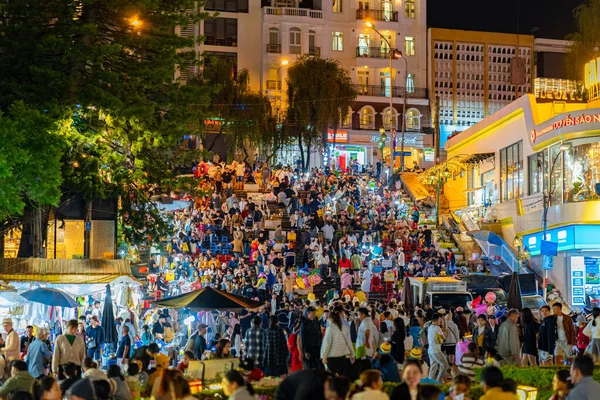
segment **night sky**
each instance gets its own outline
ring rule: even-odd
[[[428,26],[431,27],[496,32],[530,34],[533,29],[538,29],[533,33],[536,37],[558,39],[564,39],[566,35],[577,30],[572,10],[578,5],[584,2],[584,0],[507,0],[503,1],[495,0],[427,0]]]

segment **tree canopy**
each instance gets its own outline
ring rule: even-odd
[[[304,147],[309,149],[314,145],[322,147],[326,144],[327,130],[331,128],[337,130],[341,121],[346,117],[349,108],[357,96],[348,71],[342,68],[338,61],[309,56],[302,56],[288,69],[288,97],[287,124],[292,126],[296,132],[304,169],[308,168],[308,158],[304,153]]]
[[[600,0],[587,0],[575,8],[573,13],[577,23],[577,31],[565,37],[571,44],[566,61],[567,72],[572,79],[583,81],[584,67],[585,64],[600,54]]]

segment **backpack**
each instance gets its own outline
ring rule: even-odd
[[[256,222],[260,222],[261,221],[263,216],[261,211],[259,210],[255,210],[254,215],[254,219]]]

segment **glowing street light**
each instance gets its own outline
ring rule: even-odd
[[[284,59],[281,61],[281,65],[284,66],[288,65],[289,61],[290,60]]]
[[[130,24],[134,29],[138,29],[141,28],[142,22],[143,21],[139,20],[137,16],[130,18]]]
[[[373,23],[370,21],[366,21],[365,24],[368,28],[372,28],[373,27]]]

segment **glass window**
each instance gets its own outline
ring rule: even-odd
[[[405,0],[405,18],[415,18],[415,0]]]
[[[269,44],[279,44],[279,30],[276,28],[270,28],[269,31]]]
[[[219,46],[237,46],[237,19],[231,18],[209,18],[204,21],[204,28],[205,44]]]
[[[397,129],[397,120],[398,114],[397,112],[394,108],[391,114],[390,111],[389,106],[384,112],[383,118],[384,128],[386,129],[390,129],[390,117],[391,119],[392,128]]]
[[[335,13],[342,13],[343,8],[342,7],[342,0],[333,0],[333,5],[332,12]]]
[[[361,110],[360,115],[360,128],[363,129],[374,129],[375,127],[375,118],[373,109],[369,107],[365,107]]]
[[[408,73],[406,76],[406,89],[407,93],[414,93],[415,89],[415,75],[412,73]]]
[[[301,30],[298,28],[291,28],[289,34],[290,34],[289,53],[292,54],[301,54]]]
[[[332,35],[333,42],[332,45],[332,50],[335,51],[343,51],[343,33],[341,32],[333,32]]]
[[[419,111],[415,109],[409,109],[406,114],[406,128],[409,130],[420,130],[420,121],[421,115]]]
[[[565,200],[569,202],[574,202],[596,200],[599,198],[597,191],[600,191],[600,138],[595,137],[585,138],[570,141],[572,147],[565,152]],[[561,163],[560,157],[556,164]]]
[[[415,45],[414,38],[409,36],[405,36],[405,51],[404,55],[407,56],[414,56],[415,54]]]
[[[523,196],[523,187],[524,181],[523,177],[522,156],[522,141],[521,141],[505,148],[500,151],[500,161],[501,183],[500,187],[501,197],[500,195],[501,201],[508,201]]]

